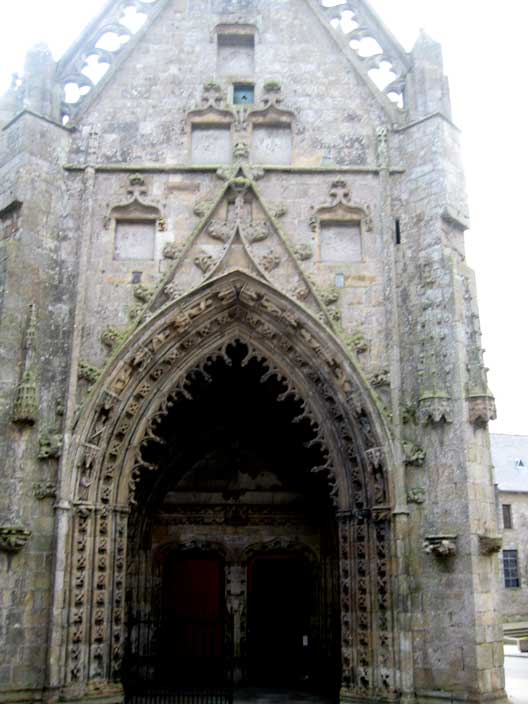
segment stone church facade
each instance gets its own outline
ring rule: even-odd
[[[0,276],[2,493],[0,497],[0,702],[86,700],[116,702],[144,676],[168,685],[229,660],[236,684],[296,686],[307,681],[342,701],[505,701],[501,621],[497,605],[497,524],[487,426],[495,411],[483,364],[474,277],[464,258],[464,232],[468,226],[459,148],[439,46],[423,34],[410,54],[405,52],[364,0],[335,3],[304,0],[114,0],[56,65],[44,46],[29,52],[25,74],[0,101]]]

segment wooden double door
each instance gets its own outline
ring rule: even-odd
[[[218,556],[211,554],[181,555],[176,554],[167,560],[163,577],[162,650],[164,654],[164,668],[166,675],[179,673],[186,677],[213,678],[225,677],[229,667],[238,669],[247,683],[265,687],[297,685],[309,676],[309,661],[312,650],[311,627],[314,606],[312,577],[308,565],[303,559],[287,554],[268,554],[254,557],[247,565],[247,592],[243,594],[238,607],[244,612],[242,629],[233,628],[235,615],[228,607],[226,577],[229,567]],[[234,663],[235,652],[240,655]]]

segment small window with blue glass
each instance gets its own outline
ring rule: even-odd
[[[233,91],[233,104],[238,105],[253,105],[255,101],[255,87],[253,84],[241,83],[239,84],[234,84]]]

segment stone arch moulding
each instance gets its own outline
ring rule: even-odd
[[[72,506],[64,557],[65,573],[57,571],[56,580],[64,586],[61,598],[66,614],[57,606],[52,639],[60,668],[51,669],[50,685],[61,688],[63,698],[90,696],[120,699],[120,674],[123,650],[128,512],[134,501],[134,486],[143,472],[156,469],[143,459],[142,450],[147,443],[157,441],[156,426],[179,397],[188,397],[187,382],[195,374],[207,376],[209,362],[222,356],[229,363],[227,349],[233,341],[245,343],[249,357],[263,361],[267,376],[276,376],[284,386],[283,398],[294,395],[313,431],[313,442],[321,446],[324,465],[311,471],[326,473],[339,524],[339,556],[341,587],[342,689],[344,698],[393,699],[399,688],[399,670],[394,624],[392,512],[398,471],[387,424],[365,379],[338,339],[303,307],[269,285],[239,271],[232,271],[169,303],[136,329],[113,357],[77,421],[67,462],[73,469],[61,494]]]

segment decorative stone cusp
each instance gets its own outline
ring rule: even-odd
[[[435,535],[433,536],[427,536],[424,538],[423,547],[425,553],[434,555],[439,558],[448,558],[456,555],[457,551],[457,535]]]
[[[470,423],[479,428],[486,428],[490,420],[495,420],[497,417],[495,401],[494,397],[490,394],[485,394],[481,395],[468,396],[469,414],[469,419]]]
[[[0,550],[5,552],[14,553],[18,552],[25,546],[31,535],[31,531],[25,529],[19,526],[4,526],[0,526]]]

